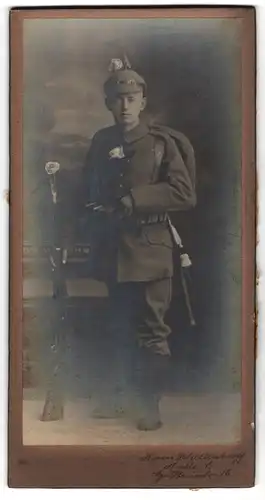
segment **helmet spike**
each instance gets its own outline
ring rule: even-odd
[[[132,67],[126,54],[127,53],[124,53],[123,58],[123,63],[124,69],[131,69]]]

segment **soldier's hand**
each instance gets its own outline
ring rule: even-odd
[[[120,199],[120,203],[122,211],[124,215],[128,216],[132,215],[133,211],[133,203],[131,197],[128,195],[127,195]]]

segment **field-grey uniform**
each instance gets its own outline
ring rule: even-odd
[[[95,134],[87,158],[84,170],[83,185],[87,202],[94,202],[107,206],[114,206],[122,196],[130,195],[133,206],[133,215],[122,219],[116,214],[98,214],[95,218],[92,240],[91,271],[94,277],[104,281],[109,285],[111,312],[109,320],[110,329],[117,332],[111,338],[127,345],[129,341],[135,342],[146,363],[143,377],[146,382],[148,378],[147,359],[166,357],[170,354],[167,338],[170,332],[169,326],[165,324],[164,318],[171,301],[171,281],[173,274],[173,243],[167,220],[167,213],[171,211],[181,211],[189,209],[194,206],[196,201],[194,188],[181,155],[173,139],[167,136],[165,141],[162,161],[158,164],[156,156],[156,136],[147,124],[141,122],[133,129],[126,133],[117,125],[103,129]],[[118,93],[133,92],[135,87],[143,84],[143,78],[130,69],[122,69],[113,73],[105,87],[106,94],[113,86]],[[155,363],[150,363],[150,378],[154,380]]]

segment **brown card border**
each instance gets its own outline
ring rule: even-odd
[[[8,482],[10,487],[169,487],[189,488],[212,487],[248,487],[254,485],[254,462],[255,454],[254,421],[255,311],[256,184],[255,165],[255,9],[251,7],[236,8],[228,7],[197,7],[115,8],[81,8],[11,9],[10,14],[10,77],[11,81],[10,104],[11,135],[10,142],[10,284],[9,395],[9,423],[8,428],[9,458]],[[193,18],[241,18],[242,28],[242,108],[243,120],[242,143],[242,275],[243,279],[242,306],[242,440],[234,445],[156,446],[23,446],[22,441],[22,229],[22,138],[23,48],[22,38],[23,20],[27,18],[45,18],[50,17],[130,18],[161,17]],[[207,460],[212,460],[212,474],[202,474],[192,478],[172,476],[157,482],[153,473],[164,467],[170,471],[175,460],[194,461],[198,465]],[[221,470],[231,470],[227,475],[221,475]]]

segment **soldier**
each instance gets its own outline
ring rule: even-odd
[[[166,131],[162,134],[162,149],[157,150],[157,131],[143,122],[139,117],[146,105],[146,84],[143,78],[131,68],[128,61],[112,60],[111,73],[104,86],[106,105],[113,115],[115,124],[96,133],[86,159],[82,183],[86,205],[94,208],[95,223],[91,230],[91,271],[94,277],[107,283],[109,290],[109,316],[106,320],[109,330],[106,340],[115,344],[115,356],[105,356],[105,388],[101,403],[94,413],[94,417],[114,417],[125,406],[122,389],[129,391],[133,386],[137,404],[136,425],[139,430],[156,430],[162,425],[159,409],[160,384],[170,356],[168,338],[171,329],[165,322],[165,315],[171,302],[171,284],[173,273],[173,243],[168,221],[168,212],[187,210],[195,206],[196,200],[194,185],[176,143]],[[119,388],[113,386],[114,370],[119,374],[120,383]]]

